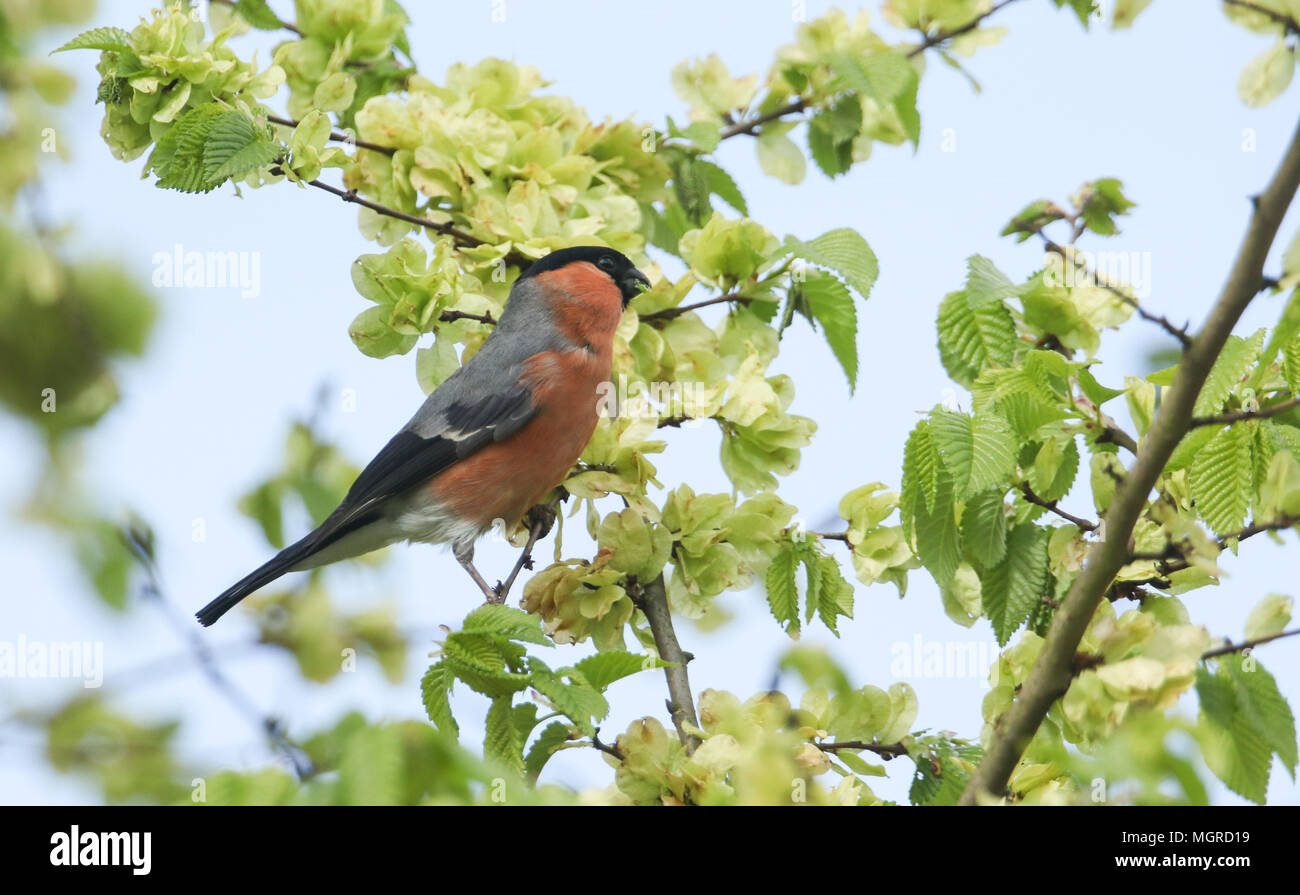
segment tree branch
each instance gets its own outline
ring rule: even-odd
[[[845,741],[828,743],[814,742],[818,749],[824,752],[832,754],[840,750],[860,750],[873,752],[888,761],[896,757],[904,756],[908,754],[907,748],[900,743],[888,744],[868,743],[860,741]]]
[[[697,309],[718,304],[732,302],[747,305],[754,299],[733,293],[729,293],[689,305],[667,308],[639,316],[642,321],[659,319],[670,320]]]
[[[1185,352],[1191,343],[1191,338],[1184,327],[1176,326],[1164,316],[1152,313],[1143,308],[1137,300],[1115,285],[1101,278],[1092,270],[1075,262],[1061,245],[1055,242],[1040,229],[1036,233],[1044,240],[1045,248],[1063,258],[1067,263],[1074,264],[1085,272],[1086,277],[1127,304],[1143,319],[1159,326],[1180,342]]]
[[[1160,577],[1133,581],[1122,582],[1123,584],[1135,587],[1146,585],[1158,587],[1167,587],[1169,583],[1166,579],[1169,574],[1189,568],[1191,563],[1182,557],[1181,549],[1171,542],[1164,553],[1153,554],[1129,553],[1129,561],[1146,559],[1157,560],[1161,562],[1159,569]],[[1270,531],[1282,531],[1300,524],[1300,517],[1284,515],[1280,518],[1267,523],[1255,523],[1242,529],[1224,535],[1216,540],[1220,548],[1225,548],[1229,542],[1245,540],[1258,534]]]
[[[634,603],[646,617],[652,632],[660,659],[676,664],[664,668],[670,696],[666,703],[678,735],[688,754],[692,753],[700,744],[700,739],[685,729],[687,723],[694,727],[699,727],[690,687],[687,664],[693,657],[683,651],[678,643],[673,626],[663,577],[661,573],[652,581],[634,589]]]
[[[1233,328],[1257,292],[1267,254],[1300,183],[1300,131],[1298,127],[1268,187],[1256,200],[1249,224],[1227,280],[1202,329],[1184,351],[1184,359],[1128,474],[1118,486],[1105,518],[1106,536],[1091,547],[1084,568],[1052,619],[1045,644],[1017,698],[995,726],[987,752],[962,795],[960,804],[977,804],[982,797],[1001,798],[1016,764],[1053,703],[1067,692],[1073,675],[1071,661],[1096,609],[1128,558],[1131,533],[1165,464],[1190,425],[1195,400]]]
[[[334,141],[352,145],[392,156],[397,149],[357,139],[350,135],[335,131],[331,131],[328,138]],[[273,123],[292,128],[296,128],[300,122],[294,120],[273,115],[267,115],[267,120]]]
[[[1059,508],[1057,500],[1047,501],[1036,494],[1032,489],[1029,483],[1026,481],[1021,483],[1020,489],[1026,500],[1031,503],[1044,508],[1075,525],[1084,531],[1091,532],[1099,528],[1098,524],[1074,515]]]
[[[1254,411],[1238,411],[1203,417],[1195,417],[1191,420],[1190,428],[1214,425],[1228,424],[1251,419],[1260,419],[1279,414],[1300,406],[1300,396],[1275,404],[1260,408]]]
[[[1229,642],[1224,646],[1209,650],[1202,654],[1200,658],[1204,660],[1243,651],[1276,640],[1288,637],[1300,635],[1300,628],[1281,632],[1275,634],[1247,640],[1237,644]]]
[[[1224,4],[1257,13],[1266,17],[1276,23],[1283,26],[1286,32],[1300,35],[1300,22],[1290,16],[1265,7],[1249,0],[1223,0]]]
[[[311,759],[304,750],[288,738],[278,720],[269,715],[264,715],[257,709],[252,700],[223,673],[214,653],[200,634],[198,626],[183,622],[176,616],[162,589],[153,555],[150,536],[144,536],[132,526],[123,528],[120,534],[146,576],[140,590],[145,598],[155,603],[180,636],[186,641],[199,668],[215,688],[222,693],[233,706],[267,736],[290,764],[299,780],[303,780],[315,773]]]
[[[755,130],[765,124],[806,110],[811,107],[810,101],[801,96],[772,111],[736,122],[730,123],[719,132],[719,140],[725,140],[742,134],[755,135]],[[922,43],[908,51],[906,55],[910,58],[951,39],[974,30],[986,19],[1017,0],[1000,0],[987,11],[964,25],[947,31],[942,31],[924,38]]]
[[[488,311],[483,314],[476,314],[455,310],[443,310],[438,318],[443,322],[453,322],[459,320],[473,320],[488,325],[494,325],[498,322]]]
[[[919,55],[926,50],[959,36],[977,29],[982,22],[1017,0],[1002,0],[994,4],[989,10],[963,25],[947,31],[941,31],[931,36],[927,36],[921,44],[906,53],[909,58]]]

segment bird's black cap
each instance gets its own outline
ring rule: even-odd
[[[521,280],[550,271],[560,269],[574,262],[589,262],[610,276],[620,289],[625,307],[637,294],[649,287],[648,278],[623,254],[611,248],[599,246],[577,246],[553,251],[533,264],[520,275]]]

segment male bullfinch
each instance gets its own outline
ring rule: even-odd
[[[212,624],[245,597],[290,571],[305,570],[372,551],[401,540],[451,544],[457,559],[472,572],[473,543],[500,518],[511,526],[568,474],[597,426],[598,387],[611,376],[613,337],[626,305],[649,283],[647,277],[619,252],[605,247],[583,246],[554,251],[529,267],[515,282],[496,328],[475,355],[440,386],[360,474],[341,503],[320,526],[229,588],[195,615],[204,627]]]

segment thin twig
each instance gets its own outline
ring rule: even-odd
[[[1157,587],[1168,587],[1167,575],[1187,569],[1191,565],[1178,545],[1170,542],[1163,553],[1129,553],[1129,561],[1154,560],[1160,562],[1159,575],[1153,578],[1122,582],[1127,585],[1136,586],[1149,585]],[[1232,541],[1239,542],[1265,532],[1286,530],[1300,524],[1300,517],[1285,515],[1269,523],[1254,523],[1242,529],[1225,534],[1217,539],[1216,542],[1222,550]]]
[[[672,664],[664,667],[670,697],[666,704],[680,740],[690,755],[700,744],[700,738],[686,730],[686,726],[699,727],[690,687],[687,663],[692,657],[681,649],[676,637],[669,608],[663,576],[659,574],[652,582],[632,588],[633,603],[646,615],[661,660]]]
[[[454,310],[443,310],[438,318],[443,322],[453,322],[459,320],[473,320],[488,325],[494,325],[498,322],[489,311],[482,314],[476,314]]]
[[[350,135],[332,130],[329,135],[330,140],[356,146],[377,152],[383,153],[391,156],[395,153],[396,149],[365,141],[360,140]],[[268,115],[267,120],[273,123],[292,128],[296,128],[300,122],[294,120],[273,115]]]
[[[1300,34],[1300,22],[1290,16],[1265,7],[1249,0],[1223,0],[1225,5],[1255,12],[1268,18],[1274,22],[1283,26],[1287,32],[1294,34]]]
[[[670,320],[689,312],[705,307],[723,303],[734,302],[747,305],[752,302],[752,298],[735,294],[727,294],[688,305],[668,308],[646,314],[640,315],[640,321],[660,319]]]
[[[1200,658],[1204,660],[1245,650],[1276,640],[1288,637],[1300,635],[1300,628],[1248,640],[1235,645],[1229,641],[1226,645],[1208,651],[1202,654]]]
[[[1130,296],[1117,286],[1102,278],[1087,266],[1078,264],[1062,246],[1053,240],[1041,229],[1035,230],[1043,240],[1046,249],[1058,255],[1068,263],[1073,264],[1084,271],[1086,279],[1109,292],[1131,307],[1141,318],[1159,326],[1180,342],[1185,351],[1191,344],[1191,339],[1185,327],[1178,327],[1164,316],[1147,311],[1134,297]]]
[[[900,743],[888,744],[868,743],[860,741],[846,741],[827,743],[814,741],[814,745],[823,752],[832,754],[840,750],[859,750],[873,752],[888,761],[896,757],[908,755],[908,749]]]
[[[1230,424],[1235,422],[1253,419],[1261,419],[1285,412],[1300,406],[1300,396],[1252,411],[1244,410],[1203,417],[1194,417],[1190,424],[1191,428],[1214,425]]]
[[[599,739],[599,728],[596,728],[592,734],[591,745],[598,750],[612,756],[620,761],[624,760],[624,755],[616,746],[604,743]]]
[[[200,669],[217,690],[221,692],[234,707],[269,737],[276,747],[287,759],[300,781],[314,774],[313,762],[303,749],[288,738],[278,720],[259,711],[251,699],[223,673],[213,651],[199,633],[199,628],[180,620],[173,610],[162,589],[150,546],[145,543],[133,528],[124,528],[120,534],[145,574],[141,589],[143,596],[154,602],[180,636],[186,640]]]
[[[1057,500],[1048,501],[1036,494],[1027,481],[1021,483],[1020,489],[1026,500],[1031,503],[1044,508],[1075,525],[1084,531],[1091,532],[1097,530],[1098,524],[1074,515],[1060,508]]]
[[[963,25],[946,31],[941,31],[931,36],[926,37],[922,43],[908,52],[907,57],[914,57],[933,47],[978,28],[981,22],[1017,0],[1003,0],[994,4],[989,10]]]
[[[1196,398],[1237,322],[1256,295],[1264,266],[1282,221],[1300,185],[1300,129],[1298,125],[1266,189],[1256,199],[1250,221],[1227,278],[1203,326],[1184,350],[1183,359],[1140,447],[1136,461],[1116,489],[1107,511],[1105,536],[1091,546],[1081,572],[1053,617],[1042,648],[1014,701],[995,724],[984,756],[961,796],[960,804],[974,805],[986,798],[1004,797],[1009,778],[1052,705],[1068,692],[1073,675],[1073,658],[1101,600],[1108,595],[1116,575],[1127,562],[1133,529],[1148,503],[1150,492],[1190,425]]]
[[[305,181],[310,186],[326,191],[346,202],[358,204],[380,214],[433,230],[441,234],[451,236],[461,247],[474,247],[483,245],[484,241],[465,232],[448,223],[440,223],[387,207],[361,196],[354,190],[344,190],[317,180]]]

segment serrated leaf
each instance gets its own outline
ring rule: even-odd
[[[593,719],[598,722],[608,714],[609,706],[604,697],[582,677],[572,678],[566,682],[559,673],[553,672],[538,660],[530,658],[531,685],[568,718],[585,734],[589,736],[594,732]]]
[[[697,168],[703,172],[710,192],[717,195],[742,215],[748,215],[748,209],[747,204],[735,180],[722,168],[714,163],[701,159],[696,161]]]
[[[569,727],[558,721],[548,725],[534,742],[530,748],[524,761],[524,768],[527,780],[531,783],[535,783],[548,760],[569,740]]]
[[[591,656],[576,663],[573,668],[579,671],[590,685],[598,690],[603,691],[613,682],[641,671],[663,667],[664,663],[653,657],[615,650],[611,650]]]
[[[1048,571],[1048,553],[1049,531],[1031,523],[1022,523],[1014,528],[1008,537],[1006,554],[1002,562],[988,571],[982,579],[981,599],[986,614],[992,623],[1000,646],[1005,646],[1013,634],[1029,617],[1044,595]]]
[[[479,633],[499,635],[513,640],[550,646],[555,645],[542,631],[540,618],[524,611],[500,604],[484,604],[467,615],[462,626],[462,631],[466,633]]]
[[[806,242],[788,236],[783,247],[797,257],[816,265],[830,270],[842,277],[865,301],[868,297],[879,273],[878,263],[874,253],[864,238],[851,228],[837,228]]]
[[[421,682],[421,690],[424,707],[429,718],[441,731],[450,732],[453,736],[458,735],[459,729],[449,706],[449,694],[455,678],[450,668],[439,661],[428,668]]]
[[[1006,366],[1011,365],[1017,343],[1014,322],[1008,309],[1000,303],[988,304],[975,309],[971,307],[964,291],[949,293],[940,305],[937,322],[938,342],[941,360],[950,377],[960,385],[970,388],[982,371],[991,365]]]
[[[258,128],[248,116],[232,109],[213,120],[204,140],[202,173],[205,182],[215,186],[230,178],[238,178],[252,171],[275,162],[284,152],[284,148],[269,138],[264,129]]]
[[[130,34],[122,28],[106,26],[86,30],[51,52],[51,54],[75,49],[91,49],[115,52],[131,51]]]
[[[486,757],[493,758],[520,772],[524,770],[522,751],[523,741],[513,717],[512,696],[506,695],[494,699],[487,715],[484,745],[484,753]]]
[[[278,30],[284,26],[265,0],[239,0],[235,5],[235,11],[250,25],[260,30]]]
[[[1190,468],[1189,482],[1196,510],[1217,534],[1221,535],[1242,528],[1252,497],[1253,470],[1251,437],[1246,427],[1230,426],[1217,433],[1197,454]]]
[[[807,274],[799,285],[799,290],[813,317],[822,327],[826,339],[848,380],[851,394],[855,389],[858,366],[857,343],[857,317],[853,298],[844,284],[830,274],[815,271]]]
[[[795,185],[801,183],[806,175],[806,160],[798,146],[787,136],[770,128],[765,128],[760,134],[756,142],[758,163],[763,172],[788,184]]]
[[[919,496],[912,507],[913,525],[917,556],[941,587],[950,582],[961,561],[962,554],[961,537],[956,521],[952,477],[946,470],[941,470],[934,505],[930,509]]]
[[[957,499],[962,500],[993,485],[1001,483],[1014,471],[1016,445],[1009,426],[1000,418],[989,413],[973,416],[937,408],[931,415],[931,431],[936,445],[952,477]]]
[[[783,625],[787,633],[796,633],[800,627],[798,608],[798,594],[795,577],[797,558],[794,546],[785,546],[772,560],[766,573],[765,582],[769,605],[776,620]]]
[[[929,421],[922,421],[911,433],[905,445],[900,505],[906,507],[903,512],[906,537],[911,537],[910,517],[912,498],[919,496],[926,509],[933,509],[938,491],[940,474],[943,470],[943,460],[934,441]]]
[[[962,516],[962,541],[968,554],[983,568],[989,569],[997,565],[1006,554],[1007,524],[1003,490],[991,488],[974,495],[966,504]]]
[[[816,574],[819,580],[817,591],[817,612],[824,625],[838,636],[836,622],[837,616],[843,615],[852,618],[853,587],[841,574],[838,562],[830,555],[814,554],[816,563],[806,565],[810,584]],[[810,586],[809,601],[813,601],[813,592]]]
[[[1194,415],[1205,416],[1219,413],[1230,394],[1244,381],[1246,374],[1259,356],[1263,343],[1265,330],[1259,330],[1248,339],[1230,335],[1205,381],[1194,405]]]

